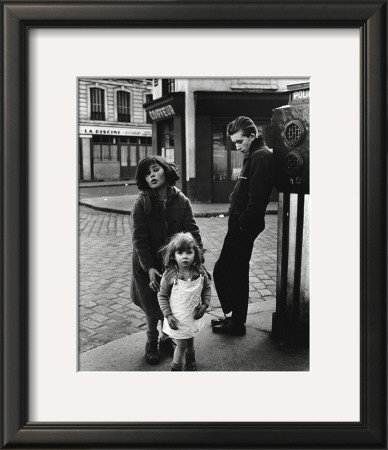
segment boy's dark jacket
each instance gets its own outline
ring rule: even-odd
[[[266,208],[269,202],[272,189],[274,185],[274,178],[275,174],[273,156],[269,149],[264,143],[263,138],[258,138],[252,142],[248,156],[244,158],[241,173],[229,199],[231,204],[230,213],[239,215],[238,222],[242,230],[256,235],[265,229],[264,217]]]

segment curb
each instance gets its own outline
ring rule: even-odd
[[[121,210],[122,209],[117,209],[110,207],[102,207],[98,206],[83,202],[84,201],[79,201],[79,205],[83,206],[96,210],[104,212],[111,212],[119,214],[127,215],[131,215],[131,211]]]
[[[109,212],[126,215],[131,215],[131,211],[127,210],[117,209],[113,207],[108,207],[98,206],[88,203],[83,202],[85,201],[80,200],[79,205],[87,207],[96,210],[104,212]],[[218,217],[221,215],[228,216],[230,211],[218,211],[216,212],[194,212],[194,216],[199,218],[203,218]],[[275,210],[267,210],[265,214],[268,215],[277,215],[279,211]],[[192,204],[194,210],[195,208],[195,204]]]

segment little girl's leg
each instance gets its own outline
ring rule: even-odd
[[[189,354],[194,354],[194,337],[187,339],[186,355]]]
[[[187,340],[185,339],[176,339],[177,344],[175,349],[174,354],[171,370],[174,371],[181,371],[183,366],[183,360],[185,352],[185,350],[187,346]]]
[[[186,358],[184,369],[186,371],[196,371],[197,368],[196,363],[195,357],[194,342],[194,337],[187,339],[187,345],[185,353],[185,360]]]

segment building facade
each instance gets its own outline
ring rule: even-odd
[[[307,78],[290,79],[280,78],[228,79],[224,78],[210,79],[154,79],[153,88],[153,100],[143,105],[152,123],[153,152],[164,156],[167,160],[175,162],[180,168],[183,190],[193,202],[218,203],[226,203],[242,167],[242,156],[234,147],[226,134],[227,124],[237,116],[244,115],[251,117],[270,148],[272,147],[271,124],[272,110],[288,103],[287,85],[306,82]]]
[[[143,107],[144,104],[150,102],[152,98],[153,81],[146,79],[118,79],[78,78],[78,101],[79,109],[78,113],[79,137],[79,181],[88,181],[134,180],[137,165],[141,159],[153,153],[152,140],[152,126]]]

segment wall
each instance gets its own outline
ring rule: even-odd
[[[104,181],[119,180],[120,178],[120,162],[104,162],[102,163],[94,163],[94,179],[97,180],[106,180]]]
[[[146,123],[145,114],[143,106],[145,102],[145,94],[152,94],[152,84],[148,81],[144,83],[142,80],[108,80],[96,78],[79,78],[79,122],[90,120],[90,112],[88,88],[93,87],[103,88],[105,92],[105,117],[106,121],[92,121],[94,125],[100,125],[117,124],[116,94],[117,90],[124,90],[131,93],[131,123],[142,124]]]

